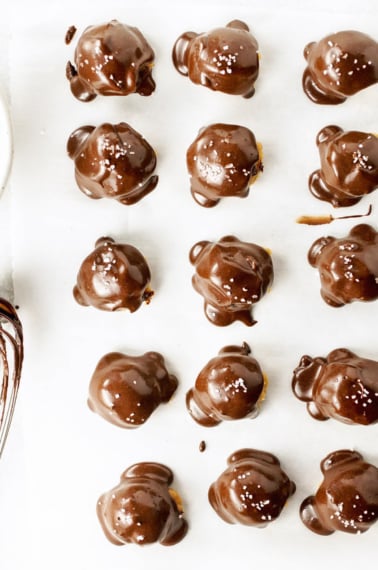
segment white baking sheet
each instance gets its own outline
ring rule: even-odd
[[[341,309],[330,308],[320,299],[318,275],[306,262],[307,249],[321,234],[346,235],[354,220],[337,221],[328,226],[308,227],[294,223],[298,215],[330,213],[331,207],[314,199],[307,190],[307,177],[319,164],[314,139],[319,129],[328,124],[377,132],[377,87],[367,89],[337,108],[313,105],[301,90],[304,44],[332,32],[353,27],[377,37],[376,1],[317,3],[292,2],[154,1],[127,2],[15,0],[6,15],[10,26],[9,73],[15,152],[11,179],[6,193],[11,201],[12,255],[15,296],[25,328],[25,363],[16,417],[0,467],[0,567],[8,570],[23,568],[93,570],[207,568],[268,567],[316,569],[332,565],[351,569],[375,559],[378,524],[365,535],[320,537],[305,529],[297,511],[303,498],[315,491],[321,480],[319,462],[328,452],[345,447],[357,449],[378,465],[377,426],[357,428],[331,421],[315,422],[291,393],[291,374],[302,354],[323,355],[343,345],[367,357],[377,358],[376,328],[378,305],[357,303]],[[172,467],[190,527],[187,537],[175,547],[115,547],[106,541],[95,515],[97,496],[117,483],[122,471],[136,461],[159,461]],[[64,45],[65,30],[74,23],[79,35],[86,26],[114,19],[139,27],[156,51],[156,91],[151,97],[99,98],[87,105],[74,100],[65,77],[65,64],[73,55],[75,43]],[[145,136],[157,151],[160,181],[155,191],[132,208],[108,201],[91,201],[74,186],[73,165],[64,150],[69,134],[80,125],[127,121]],[[213,327],[204,316],[201,297],[191,288],[192,269],[187,258],[190,247],[200,239],[216,240],[227,233],[272,249],[276,277],[272,290],[255,308],[256,327],[248,328],[240,323],[224,328]],[[181,384],[170,404],[159,408],[145,426],[131,432],[117,429],[89,411],[86,401],[89,379],[100,356],[114,349],[136,354],[155,349],[165,356],[170,371],[178,376]],[[210,210],[203,209],[191,199],[184,155],[200,127],[217,121],[243,124],[252,129],[264,148],[265,169],[246,200],[231,199]],[[215,93],[190,83],[176,72],[170,60],[174,40],[185,30],[205,31],[236,18],[246,21],[260,43],[261,68],[254,98],[248,100]],[[275,453],[298,488],[278,520],[265,530],[227,525],[218,518],[207,502],[207,488],[226,466],[226,457],[240,447],[254,447]],[[185,396],[203,365],[224,346],[247,341],[270,379],[267,397],[257,420],[225,423],[210,430],[193,423],[185,409]],[[75,304],[71,292],[79,265],[101,235],[108,235],[139,247],[150,263],[155,298],[132,315],[127,313],[109,314]],[[372,225],[377,223],[377,195],[369,196],[347,212],[360,213],[373,203]],[[206,452],[199,453],[199,441],[206,440]]]

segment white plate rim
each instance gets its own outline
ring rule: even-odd
[[[5,96],[1,91],[0,94],[0,197],[7,184],[11,168],[12,163],[13,151],[12,132],[10,116]]]

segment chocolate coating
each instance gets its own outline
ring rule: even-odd
[[[321,168],[312,173],[309,179],[309,189],[315,197],[329,202],[335,207],[344,206],[350,206],[359,202],[362,197],[378,188],[378,138],[373,134],[356,131],[345,132],[338,126],[331,125],[324,128],[318,133],[316,141],[320,156]]]
[[[151,72],[154,60],[154,52],[140,31],[136,28],[121,23],[116,20],[112,20],[108,23],[87,27],[77,42],[74,58],[75,66],[68,62],[66,72],[73,95],[81,101],[91,101],[98,95],[113,96],[124,96],[134,93],[146,96],[150,95],[155,89],[155,83],[152,77]]]
[[[319,238],[313,243],[308,253],[308,259],[310,264],[319,270],[322,297],[328,304],[334,307],[339,307],[355,301],[375,301],[378,297],[378,232],[368,224],[359,224],[353,228],[345,238],[337,238],[330,236]]]
[[[344,348],[339,348],[330,352],[326,358],[322,357],[313,358],[306,355],[302,357],[298,366],[293,372],[292,386],[294,394],[302,401],[306,402],[308,411],[315,419],[322,420],[333,418],[348,424],[370,425],[378,422],[378,362],[369,359],[363,358]]]
[[[256,417],[259,411],[259,406],[265,395],[265,379],[258,362],[250,356],[250,348],[246,342],[241,346],[228,346],[223,348],[215,358],[211,359],[201,371],[196,379],[195,386],[186,393],[186,406],[193,419],[201,425],[208,427],[216,426],[222,421]]]
[[[234,95],[240,95],[246,98],[252,97],[255,91],[254,84],[258,76],[259,64],[258,43],[245,23],[235,19],[224,27],[214,29],[207,33],[184,32],[175,42],[172,54],[173,63],[178,72],[187,77],[194,83],[205,86],[212,90]]]
[[[295,485],[281,468],[280,463],[276,456],[266,452],[248,448],[237,451],[228,458],[228,467],[209,488],[208,496],[210,504],[219,516],[226,522],[232,524],[236,523],[263,528],[278,518],[289,497],[295,492]]]
[[[198,135],[187,151],[187,166],[190,178],[192,196],[201,206],[208,207],[215,206],[222,198],[232,196],[243,198],[249,195],[249,188],[253,183],[262,169],[261,145],[257,145],[254,134],[246,127],[235,125],[217,123],[200,130]]]
[[[190,260],[195,268],[195,273],[192,279],[192,283],[195,290],[204,297],[204,309],[207,317],[214,325],[225,326],[239,320],[249,327],[256,323],[251,314],[253,305],[259,301],[273,282],[273,264],[269,252],[258,245],[241,241],[233,236],[225,236],[217,242],[201,241],[195,244],[190,251]]]
[[[158,542],[165,546],[171,546],[182,540],[186,534],[188,529],[187,521],[183,518],[183,512],[180,498],[176,492],[169,487],[173,481],[173,473],[167,466],[157,463],[142,462],[132,465],[122,475],[118,485],[101,496],[97,504],[97,514],[105,535],[111,543],[118,545],[123,545],[127,543],[133,543],[141,546]]]
[[[129,125],[123,122],[118,124],[104,123],[97,127],[91,126],[84,126],[77,129],[70,135],[67,145],[68,154],[75,164],[75,176],[79,189],[89,197],[94,199],[105,198],[113,198],[126,205],[130,205],[139,201],[156,187],[159,176],[153,175],[156,165],[156,155],[153,149],[145,139]]]
[[[324,478],[315,495],[307,497],[302,503],[300,509],[300,515],[303,522],[310,530],[321,535],[329,535],[336,531],[341,531],[354,534],[366,532],[378,519],[378,468],[364,461],[362,455],[356,451],[344,450],[339,450],[329,454],[321,463],[321,468]]]
[[[127,308],[131,313],[137,310],[143,302],[149,303],[153,293],[150,287],[150,270],[144,257],[138,249],[131,245],[116,243],[112,238],[104,237],[96,241],[95,248],[84,260],[81,265],[77,277],[77,282],[73,290],[75,300],[80,304],[86,306],[92,306],[98,309],[109,311],[114,311]]]
[[[167,403],[171,398],[177,388],[178,382],[176,377],[169,374],[166,368],[163,356],[156,352],[149,352],[139,356],[131,356],[116,352],[104,355],[97,365],[90,382],[88,404],[91,410],[97,413],[112,424],[124,428],[135,428],[145,423],[157,407],[162,403]]]
[[[358,31],[348,30],[326,36],[318,42],[311,42],[305,47],[304,54],[307,64],[303,77],[303,89],[307,96],[314,102],[320,104],[338,104],[344,102],[346,98],[378,82],[378,45],[376,41],[367,35]]]

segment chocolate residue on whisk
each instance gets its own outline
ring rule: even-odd
[[[1,383],[0,402],[0,457],[1,457],[6,441],[12,419],[20,381],[23,359],[23,333],[22,326],[15,309],[12,304],[0,297],[0,365],[2,377]]]

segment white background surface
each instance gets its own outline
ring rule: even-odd
[[[314,421],[291,393],[291,373],[303,354],[323,355],[342,345],[366,357],[377,358],[376,328],[378,305],[357,303],[341,309],[330,308],[320,299],[318,274],[305,259],[312,241],[324,234],[345,235],[354,224],[354,220],[336,221],[328,226],[308,227],[295,224],[297,215],[331,213],[330,206],[314,199],[307,190],[307,177],[319,164],[315,135],[326,124],[377,132],[377,86],[366,90],[337,107],[316,106],[307,99],[301,89],[304,44],[338,30],[355,28],[377,37],[377,2],[320,2],[308,9],[304,2],[229,2],[216,1],[151,2],[15,0],[1,10],[3,55],[1,77],[10,96],[15,150],[11,179],[0,203],[0,217],[11,224],[12,259],[8,257],[10,235],[1,224],[1,259],[8,264],[1,277],[13,276],[15,298],[25,330],[25,363],[15,419],[0,467],[0,567],[5,570],[19,569],[132,570],[205,567],[219,569],[243,567],[318,568],[355,568],[375,559],[378,524],[361,537],[339,534],[321,538],[304,528],[297,512],[302,499],[315,491],[321,480],[319,462],[329,452],[345,447],[358,449],[369,460],[378,465],[377,426],[356,428],[331,421],[322,423]],[[123,469],[138,461],[159,461],[171,467],[175,474],[174,488],[181,494],[190,528],[185,540],[173,547],[112,546],[104,537],[94,513],[98,495],[116,484]],[[65,142],[75,127],[124,120],[142,133],[157,151],[159,183],[154,192],[131,208],[107,201],[91,201],[75,187],[72,162],[66,157]],[[201,297],[190,286],[189,248],[200,239],[216,240],[227,233],[272,249],[276,277],[271,291],[254,309],[257,325],[249,329],[240,322],[225,328],[214,327],[204,316]],[[98,98],[87,105],[74,100],[65,77],[65,62],[72,57],[77,38],[86,26],[114,19],[139,27],[157,53],[154,75],[158,87],[152,97]],[[181,384],[170,404],[160,407],[143,428],[123,432],[89,411],[86,402],[89,379],[100,357],[113,349],[136,354],[155,349],[164,355],[170,371],[178,376]],[[210,210],[203,209],[191,199],[184,155],[200,127],[216,121],[243,124],[251,128],[264,147],[264,171],[245,200],[231,199]],[[170,60],[173,43],[184,30],[206,31],[237,18],[246,21],[260,43],[261,67],[255,96],[250,100],[214,93],[191,83],[176,72]],[[278,520],[265,530],[228,525],[218,518],[207,502],[207,488],[224,469],[228,455],[242,447],[254,447],[275,453],[298,488]],[[202,367],[225,345],[247,341],[269,379],[269,389],[258,419],[227,423],[211,429],[197,426],[185,411],[185,395]],[[155,298],[132,315],[127,313],[109,314],[75,304],[71,293],[80,263],[102,234],[138,246],[150,263]],[[376,225],[377,195],[372,195],[342,214],[364,212],[372,202],[373,214],[367,221]],[[74,23],[79,32],[70,46],[64,44],[65,31]],[[201,439],[208,444],[204,454],[197,449]]]

